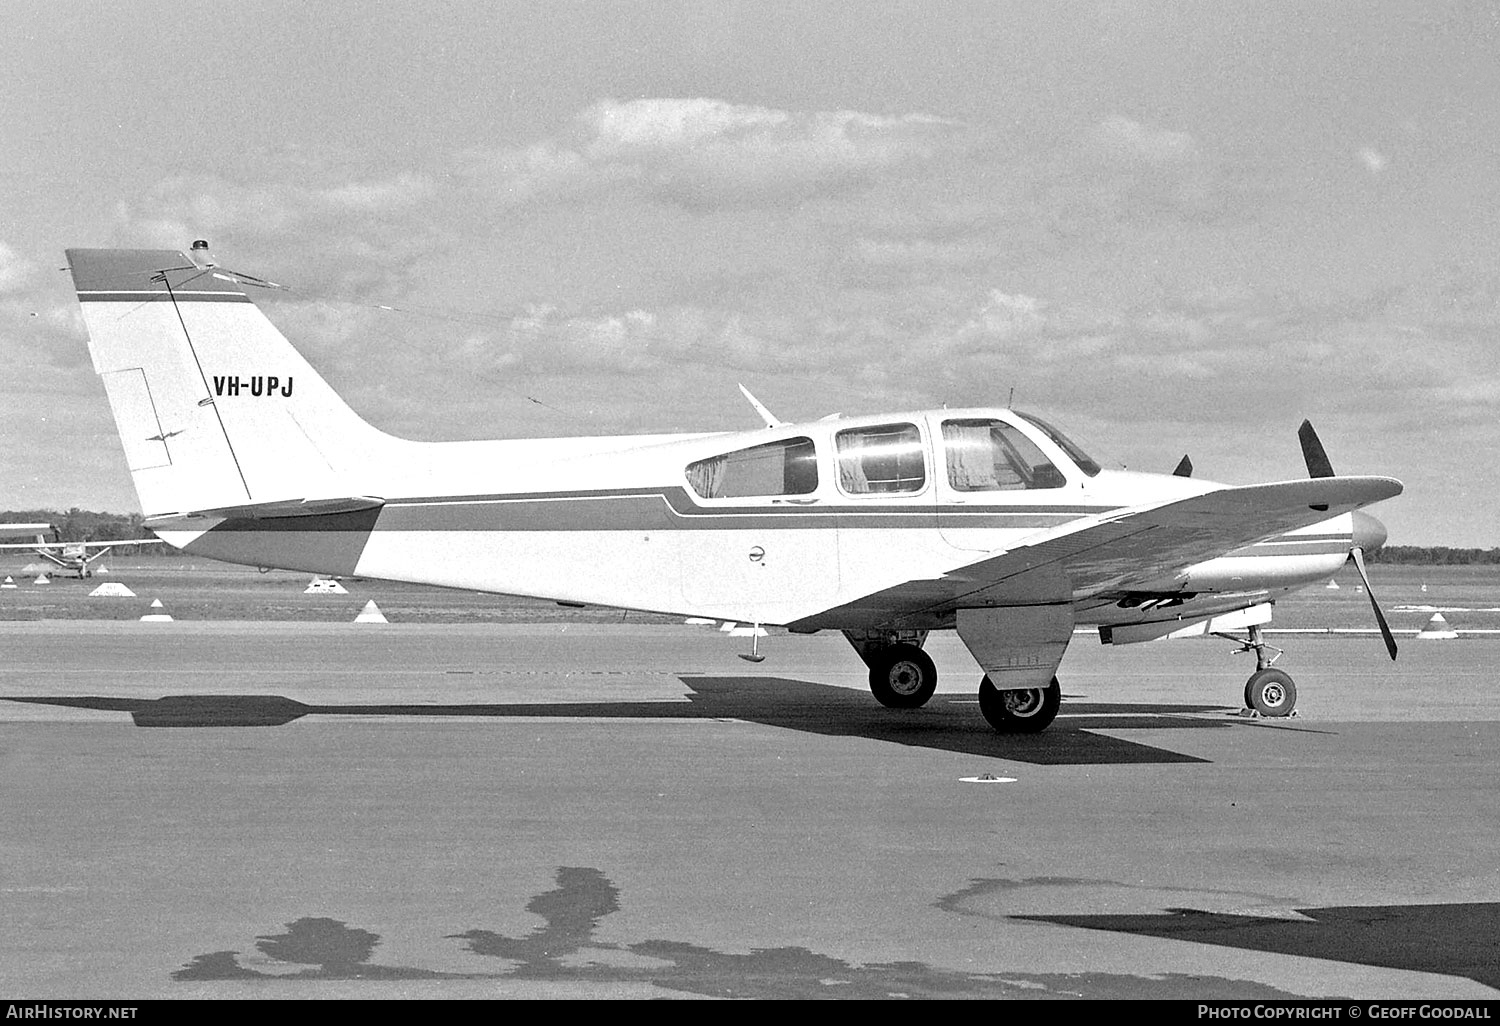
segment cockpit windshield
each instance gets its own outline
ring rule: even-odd
[[[1012,410],[1012,413],[1045,433],[1051,441],[1064,451],[1087,476],[1092,477],[1098,474],[1101,468],[1099,464],[1085,453],[1080,447],[1060,431],[1046,422],[1033,415]]]

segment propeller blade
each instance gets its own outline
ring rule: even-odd
[[[1191,477],[1193,469],[1193,465],[1188,455],[1184,455],[1179,463],[1172,473],[1175,476],[1186,477]]]
[[[1310,421],[1305,419],[1299,428],[1298,435],[1310,478],[1323,478],[1336,476],[1324,449]]]
[[[1397,645],[1373,591],[1365,566],[1362,547],[1356,546],[1349,551],[1363,583],[1388,652],[1393,662],[1397,657]]]

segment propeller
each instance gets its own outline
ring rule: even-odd
[[[1395,661],[1397,657],[1397,645],[1370,584],[1363,557],[1363,546],[1355,545],[1351,549],[1349,554],[1355,565],[1364,586],[1391,660]],[[1364,515],[1355,512],[1357,527],[1359,518]]]
[[[1326,478],[1336,476],[1322,444],[1309,420],[1305,419],[1299,427],[1298,434],[1310,478]]]
[[[1384,543],[1387,535],[1384,526],[1372,516],[1355,510],[1353,517],[1353,543],[1348,556],[1354,563],[1363,584],[1390,658],[1394,661],[1397,657],[1397,645],[1370,583],[1364,559],[1364,551],[1367,545],[1372,551]],[[1312,478],[1327,478],[1336,476],[1322,444],[1310,420],[1304,420],[1299,428],[1298,435],[1309,474]],[[1314,509],[1327,509],[1327,505],[1317,505]]]

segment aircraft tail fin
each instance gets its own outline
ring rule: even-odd
[[[358,466],[368,466],[399,441],[375,429],[351,410],[250,299],[238,278],[171,250],[68,249],[67,256],[87,327],[93,366],[102,379],[143,511],[148,517],[205,510],[315,500],[345,493]]]

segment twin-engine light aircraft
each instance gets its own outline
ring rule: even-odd
[[[33,543],[0,544],[0,550],[25,550],[40,556],[62,569],[74,573],[81,579],[94,575],[94,562],[116,546],[141,545],[161,545],[161,539],[137,539],[103,542],[76,542],[48,541],[45,535],[58,533],[52,524],[0,524],[0,537],[29,534],[36,535]]]
[[[842,631],[866,665],[874,698],[897,710],[921,707],[934,693],[938,673],[922,647],[930,630],[955,629],[982,669],[978,703],[985,720],[1002,733],[1042,731],[1059,712],[1057,668],[1077,624],[1096,626],[1104,643],[1126,644],[1186,633],[1241,631],[1258,664],[1244,691],[1248,706],[1266,715],[1287,715],[1295,705],[1295,684],[1272,663],[1261,630],[1278,595],[1326,579],[1384,539],[1384,527],[1358,509],[1402,492],[1394,478],[1335,476],[1309,424],[1301,432],[1311,479],[1233,487],[1192,477],[1105,470],[1046,420],[1007,408],[948,409],[784,423],[744,432],[420,443],[385,435],[355,414],[254,305],[245,286],[260,281],[215,267],[200,242],[191,257],[172,250],[68,250],[96,370],[103,380],[149,529],[186,552],[243,564],[401,581],[785,627],[794,632]],[[1396,645],[1375,607],[1392,659]]]

